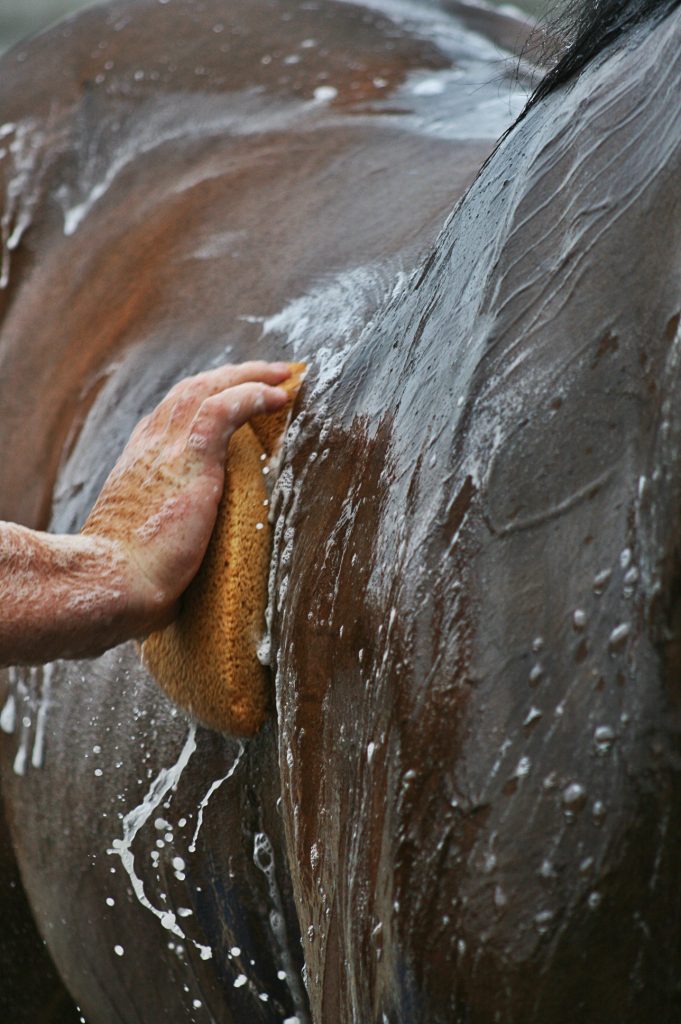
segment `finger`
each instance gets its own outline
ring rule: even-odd
[[[290,364],[281,362],[250,361],[239,364],[227,365],[186,378],[174,385],[150,417],[152,429],[165,430],[170,428],[174,434],[191,421],[205,399],[229,388],[249,381],[260,382],[273,386],[281,383],[292,375]]]
[[[249,361],[240,364],[226,365],[204,373],[198,376],[202,388],[206,389],[206,394],[215,394],[228,388],[249,382],[259,382],[274,386],[282,382],[292,375],[290,364],[283,362]]]
[[[232,433],[256,414],[271,412],[281,408],[285,405],[289,397],[283,389],[258,382],[247,382],[228,388],[204,400],[191,425],[187,442],[187,446],[197,452],[201,452],[207,459],[222,462],[225,456],[227,444]]]
[[[238,364],[227,364],[184,379],[173,386],[166,399],[174,401],[192,395],[200,400],[236,385],[250,381],[257,381],[274,386],[291,376],[290,364],[282,362],[249,361]]]

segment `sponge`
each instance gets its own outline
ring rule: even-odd
[[[268,520],[268,493],[263,472],[267,459],[279,449],[306,368],[305,364],[291,364],[292,376],[281,385],[291,395],[288,403],[278,412],[254,417],[233,434],[228,445],[224,491],[211,538],[201,568],[183,596],[180,613],[169,626],[150,635],[141,646],[143,663],[173,700],[210,728],[237,735],[253,735],[267,718],[270,700],[269,671],[258,661],[257,648],[264,632],[272,532]]]

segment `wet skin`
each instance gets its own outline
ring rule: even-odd
[[[189,725],[140,669],[129,646],[94,661],[12,674],[20,724],[2,743],[4,791],[24,881],[57,965],[89,1019],[103,1024],[155,1020],[276,1021],[293,1014],[320,1022],[671,1022],[678,1018],[681,928],[677,585],[679,266],[679,133],[668,113],[681,79],[678,15],[585,72],[577,86],[545,100],[502,144],[434,245],[438,228],[492,144],[437,138],[415,129],[399,86],[409,69],[447,70],[444,51],[356,7],[328,4],[322,13],[275,5],[291,21],[269,21],[251,0],[232,27],[218,7],[138,5],[79,17],[68,39],[34,41],[31,53],[45,80],[14,62],[2,121],[35,119],[30,224],[10,264],[2,348],[3,516],[62,531],[78,529],[133,424],[179,376],[220,359],[316,357],[274,492],[273,648],[276,666],[276,718],[246,747]],[[131,141],[137,149],[92,208],[80,205]],[[423,270],[390,300],[397,276],[431,248]],[[297,64],[261,63],[309,38]],[[339,91],[331,107],[303,102],[330,82]],[[146,820],[127,819],[160,777]],[[52,695],[42,753],[39,720],[49,681]],[[169,55],[168,18],[184,25]],[[230,132],[232,110],[253,134]],[[205,44],[228,36],[227,55]],[[381,102],[398,114],[367,116]],[[309,998],[298,980],[304,953]],[[264,326],[293,300],[313,296]]]

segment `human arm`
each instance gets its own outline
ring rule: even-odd
[[[178,600],[199,567],[211,534],[223,487],[225,454],[230,435],[254,414],[276,410],[284,405],[288,395],[277,386],[290,376],[289,365],[255,362],[221,368],[181,381],[149,416],[139,422],[104,486],[79,536],[46,534],[9,523],[0,523],[0,664],[39,663],[59,657],[91,657],[128,638],[141,637],[172,620]]]

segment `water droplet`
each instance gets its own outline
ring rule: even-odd
[[[610,635],[608,643],[610,651],[613,652],[620,650],[626,645],[626,641],[630,634],[631,628],[629,623],[621,623],[613,629]]]
[[[540,934],[545,934],[548,930],[554,915],[552,911],[548,910],[544,910],[537,913],[534,918],[534,923],[537,930]]]
[[[483,864],[483,869],[484,873],[489,874],[493,871],[497,864],[497,860],[496,856],[492,853],[488,853],[485,857]]]
[[[247,977],[243,974],[238,975],[233,984],[233,987],[237,988],[241,987],[247,983]]]
[[[497,885],[495,888],[494,897],[494,903],[498,908],[502,908],[507,905],[508,900],[506,895],[504,891],[501,886]]]
[[[111,907],[115,905],[115,900],[111,897],[107,897],[105,901],[107,905]]]
[[[523,723],[524,727],[529,725],[541,718],[542,714],[541,710],[533,706],[529,710]]]
[[[367,747],[367,761],[370,765],[374,756],[375,748],[375,742],[370,742]]]
[[[514,773],[514,777],[519,778],[526,776],[529,772],[531,767],[531,759],[527,756],[522,756],[517,765]]]
[[[581,631],[586,627],[587,617],[585,611],[578,607],[573,614],[573,626],[576,631]]]
[[[597,909],[600,905],[602,901],[602,896],[598,891],[593,891],[588,898],[588,905],[590,909]]]
[[[584,808],[586,802],[587,796],[584,786],[576,782],[572,782],[563,791],[562,796],[562,800],[565,817],[569,820],[573,820],[575,815]]]
[[[540,867],[539,873],[542,877],[546,878],[550,878],[555,877],[556,873],[555,869],[552,863],[548,859],[544,859]]]
[[[234,957],[239,957],[241,954],[241,948],[237,946],[233,946],[230,950],[230,954]]]
[[[626,548],[621,552],[619,561],[621,567],[624,571],[630,566],[632,558],[632,553],[630,548]]]
[[[326,85],[322,86],[318,86],[314,91],[313,95],[316,102],[329,102],[337,97],[338,91],[335,87]]]
[[[544,641],[541,636],[537,636],[532,642],[532,651],[535,653],[539,653],[543,649],[544,645]]]
[[[605,818],[606,812],[605,806],[602,801],[596,800],[592,807],[591,813],[594,824],[598,826],[602,825]]]
[[[610,580],[612,573],[610,569],[604,569],[597,573],[595,577],[594,576],[593,587],[594,592],[598,595],[602,594],[606,588]]]
[[[596,728],[594,735],[594,741],[597,753],[602,755],[608,753],[611,748],[615,738],[615,732],[609,725],[603,725]]]
[[[529,681],[531,685],[536,685],[540,680],[544,674],[543,666],[539,663],[536,663],[532,668],[529,673]]]
[[[114,952],[121,958],[124,954],[124,949],[125,948],[120,945],[115,945],[114,948]]]

